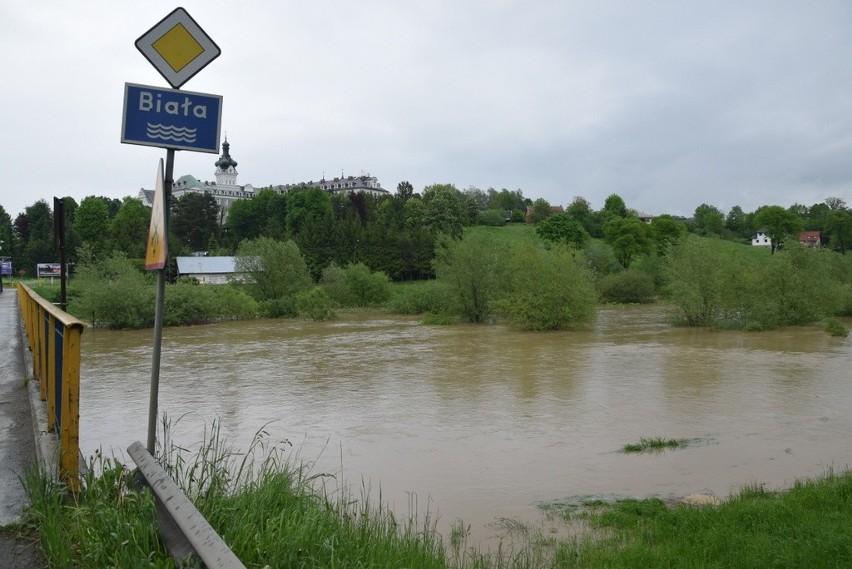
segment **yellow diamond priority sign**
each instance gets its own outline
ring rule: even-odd
[[[177,89],[213,60],[221,54],[220,49],[183,8],[177,8],[142,36],[135,42],[138,49],[161,74],[173,88]]]

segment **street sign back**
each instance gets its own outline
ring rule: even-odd
[[[218,153],[221,128],[222,96],[126,83],[124,101],[121,142],[126,143],[182,150],[190,150],[213,153]]]
[[[183,8],[177,8],[134,42],[138,49],[176,90],[222,53],[220,49]]]

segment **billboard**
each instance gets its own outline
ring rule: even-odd
[[[0,259],[0,275],[5,276],[12,276],[12,261],[9,259]]]
[[[37,266],[37,275],[39,278],[46,277],[61,277],[61,263],[38,263]],[[67,274],[67,268],[66,270],[66,276]]]

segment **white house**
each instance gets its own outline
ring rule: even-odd
[[[751,242],[752,246],[755,246],[771,248],[772,244],[771,239],[765,234],[766,228],[762,228],[757,230],[755,234],[753,234],[751,238]]]

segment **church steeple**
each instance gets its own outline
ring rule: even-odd
[[[222,156],[215,162],[216,170],[215,174],[217,186],[236,186],[237,173],[236,169],[237,163],[229,154],[230,145],[227,140],[227,134],[222,145]]]

